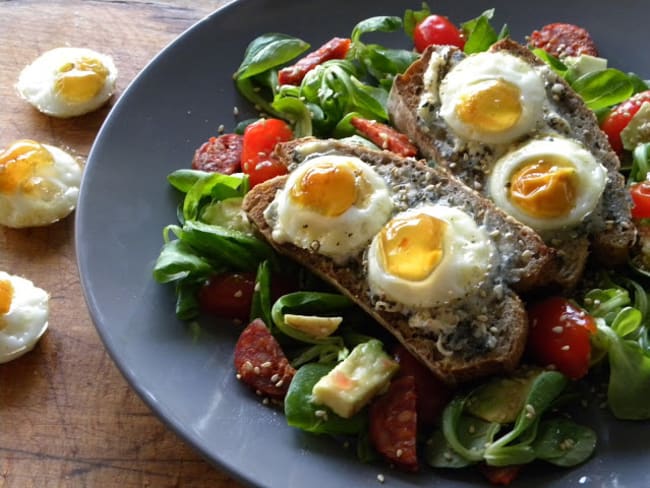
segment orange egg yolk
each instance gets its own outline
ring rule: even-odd
[[[45,168],[54,166],[54,159],[50,152],[42,145],[35,141],[24,139],[15,142],[0,154],[0,194],[11,195],[18,192],[28,194],[39,194],[46,190],[44,182],[40,176]]]
[[[476,84],[471,92],[465,95],[455,109],[457,117],[464,123],[471,126],[484,133],[500,133],[513,127],[518,121],[522,112],[522,105],[520,99],[520,90],[517,86],[503,80],[487,80]]]
[[[574,166],[566,159],[560,156],[554,155],[529,161],[513,174],[510,180],[510,200],[521,209],[530,215],[541,218],[554,218],[567,215],[575,205],[578,185],[578,180]]]
[[[384,226],[379,235],[379,254],[384,270],[395,276],[410,281],[421,281],[430,275],[441,261],[444,253],[443,249],[444,237],[447,225],[445,221],[426,214],[422,213],[414,215],[394,218]]]
[[[14,292],[12,284],[9,280],[0,280],[0,316],[8,313],[11,307],[13,296],[13,292]]]
[[[360,200],[364,193],[365,180],[360,176],[352,165],[336,164],[325,162],[308,169],[290,191],[290,196],[294,202],[303,207],[314,211],[323,216],[334,217],[341,215]]]
[[[108,70],[100,61],[93,58],[83,57],[74,62],[69,62],[60,67],[56,76],[55,83],[55,88],[56,92],[69,102],[78,103],[82,103],[92,99],[100,92],[104,85],[109,72]]]

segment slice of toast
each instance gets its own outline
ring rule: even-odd
[[[541,132],[557,134],[578,141],[591,152],[607,170],[607,183],[596,209],[577,226],[544,235],[545,242],[558,250],[558,259],[554,282],[564,288],[573,288],[582,276],[590,251],[606,266],[616,266],[625,262],[636,237],[636,231],[630,216],[630,200],[624,185],[624,179],[619,170],[620,163],[600,128],[592,111],[587,108],[579,95],[559,76],[550,69],[527,48],[507,38],[491,46],[491,51],[504,51],[518,57],[536,70],[543,78],[546,93],[545,114],[533,132],[522,137],[517,142],[522,143]],[[453,47],[431,47],[401,75],[395,79],[388,101],[388,110],[394,126],[410,137],[424,156],[445,166],[455,175],[482,193],[487,194],[486,180],[494,163],[504,149],[486,144],[468,143],[453,133],[438,112],[440,102],[423,95],[431,82],[432,71],[438,76],[437,83],[467,55]],[[422,117],[419,109],[424,99],[433,100],[428,108],[429,118]]]
[[[375,150],[362,145],[306,138],[278,145],[274,155],[291,169],[312,157],[332,154],[358,157],[371,166],[389,185],[395,213],[427,203],[443,202],[461,208],[486,230],[497,251],[496,263],[487,278],[462,300],[425,310],[408,308],[379,296],[373,296],[366,278],[368,245],[342,265],[310,249],[303,249],[292,244],[275,242],[272,233],[274,214],[269,210],[278,191],[284,187],[288,176],[278,177],[256,186],[246,195],[243,205],[249,219],[277,251],[292,258],[333,285],[348,296],[391,333],[442,380],[452,384],[514,369],[519,362],[527,336],[527,319],[524,305],[514,290],[527,290],[547,281],[548,269],[553,260],[553,253],[532,230],[503,213],[490,202],[455,178],[442,167],[430,167],[423,161],[399,157],[387,151]],[[456,326],[441,332],[429,326],[432,321],[444,321],[453,316]]]

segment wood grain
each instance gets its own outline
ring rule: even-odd
[[[50,328],[36,348],[21,358],[0,366],[0,487],[133,487],[137,486],[236,487],[240,485],[204,461],[160,422],[129,387],[108,356],[90,320],[80,287],[74,252],[74,221],[72,216],[48,227],[19,230],[0,227],[0,270],[27,277],[51,294]],[[0,148],[19,138],[29,138],[67,148],[84,160],[111,104],[92,114],[68,120],[60,120],[42,115],[17,96],[13,86],[21,69],[44,50],[65,45],[89,47],[113,56],[119,69],[118,92],[111,103],[115,101],[131,80],[158,51],[189,26],[227,1],[200,0],[156,1],[0,1]]]

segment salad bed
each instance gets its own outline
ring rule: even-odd
[[[167,227],[164,247],[153,274],[159,282],[175,284],[178,296],[177,315],[184,320],[193,320],[205,305],[223,298],[226,303],[246,285],[251,292],[250,318],[262,318],[297,370],[284,400],[285,411],[290,424],[309,431],[337,435],[356,435],[359,456],[365,460],[378,458],[377,446],[369,442],[368,415],[344,419],[309,404],[310,386],[359,345],[379,338],[389,350],[392,340],[378,332],[348,301],[309,274],[276,256],[266,244],[258,240],[237,217],[237,203],[253,182],[262,159],[243,167],[245,176],[182,169],[170,175],[169,182],[185,195],[179,214],[179,223]],[[363,35],[374,31],[399,32],[404,26],[409,33],[421,16],[428,17],[428,12],[407,12],[403,18],[377,17],[360,23],[353,32],[347,58],[328,61],[315,73],[306,75],[300,86],[283,84],[276,90],[279,69],[309,49],[303,41],[279,35],[264,36],[253,42],[235,76],[238,89],[267,115],[290,122],[292,136],[347,137],[358,133],[352,119],[388,121],[383,104],[393,77],[405,69],[418,55],[412,51],[394,50],[360,41]],[[471,465],[500,467],[526,464],[536,458],[569,467],[591,456],[596,441],[591,430],[561,417],[542,418],[542,414],[570,400],[577,385],[563,373],[532,368],[507,381],[527,385],[517,410],[497,419],[481,412],[481,405],[505,403],[512,389],[504,386],[501,379],[456,394],[439,418],[431,419],[418,450],[422,459],[433,466],[455,468]],[[647,296],[642,284],[643,277],[617,273],[598,276],[585,282],[585,289],[570,298],[594,318],[595,328],[588,336],[592,374],[608,374],[608,405],[617,417],[629,419],[647,419],[649,411],[650,362],[647,339]],[[559,60],[539,52],[558,72],[562,72],[592,108],[606,117],[611,107],[648,88],[640,78],[613,70],[580,77]],[[318,315],[341,314],[344,325],[333,335],[318,339],[287,326],[284,317],[287,312]],[[498,34],[490,25],[490,12],[461,26],[471,53],[480,51],[508,32],[503,29]],[[629,182],[645,181],[648,150],[644,143],[635,147]],[[229,293],[215,286],[214,276],[241,276]],[[289,275],[290,289],[302,291],[286,294],[271,290],[281,275]],[[240,311],[227,313],[214,302],[211,309],[229,317],[241,316]],[[448,398],[452,394],[442,385],[435,385],[439,397]],[[270,163],[260,167],[271,176]],[[207,280],[213,293],[205,291]],[[488,443],[488,448],[472,449]]]

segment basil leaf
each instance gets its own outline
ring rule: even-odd
[[[531,50],[536,56],[542,60],[555,72],[559,75],[563,77],[567,74],[569,68],[556,57],[544,50],[539,48],[535,48]]]
[[[166,177],[171,186],[184,193],[187,193],[192,186],[198,181],[209,176],[212,174],[204,171],[189,169],[181,169],[173,172]]]
[[[209,173],[196,180],[192,186],[187,191],[183,204],[183,216],[186,221],[198,219],[201,209],[206,203],[223,200],[228,198],[243,197],[248,188],[247,176],[241,175],[234,176],[217,173]]]
[[[573,88],[583,99],[588,108],[592,110],[597,110],[617,104],[627,99],[632,95],[634,88],[633,84],[625,73],[612,68],[587,73],[580,77],[571,84]]]
[[[353,43],[359,42],[362,35],[366,33],[375,32],[393,32],[402,28],[402,18],[395,16],[375,16],[362,20],[354,27],[351,35],[351,39]]]
[[[172,240],[164,244],[153,268],[153,277],[159,283],[167,283],[178,280],[189,278],[196,280],[200,278],[207,277],[214,272],[214,268],[205,260],[199,256],[186,244],[178,240]]]
[[[508,28],[504,25],[499,35],[492,26],[490,22],[494,15],[494,9],[490,9],[485,11],[478,17],[461,24],[461,29],[466,39],[465,45],[463,50],[466,54],[470,54],[485,51],[493,44],[503,36],[508,35]]]
[[[404,31],[409,37],[413,38],[415,26],[422,21],[431,14],[431,12],[426,2],[423,2],[421,10],[406,9],[403,21]]]
[[[297,38],[279,33],[269,33],[258,37],[251,42],[245,51],[244,58],[234,75],[235,80],[243,80],[284,64],[298,56],[310,48],[309,44]]]
[[[188,245],[214,264],[219,264],[226,267],[239,270],[254,270],[263,259],[273,259],[273,252],[267,244],[258,239],[247,234],[217,226],[205,224],[197,221],[187,221],[179,234],[180,241]]]

